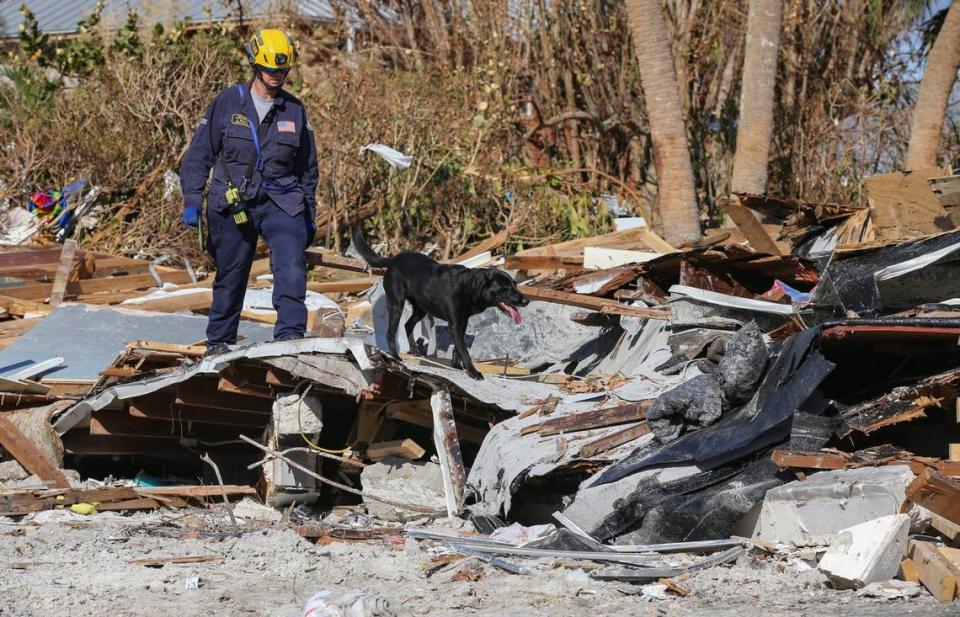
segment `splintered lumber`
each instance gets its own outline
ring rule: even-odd
[[[910,501],[922,506],[955,524],[960,524],[960,483],[947,478],[936,471],[926,467],[907,487],[906,498]]]
[[[567,433],[644,420],[646,412],[652,404],[652,399],[636,402],[626,403],[611,407],[588,411],[545,420],[538,425],[534,425],[524,428],[521,434],[528,434],[534,432],[539,432],[540,436],[548,436],[563,433]]]
[[[203,407],[192,407],[157,406],[151,403],[145,403],[137,399],[129,406],[129,414],[134,417],[160,419],[173,421],[202,423],[220,425],[250,427],[264,427],[269,421],[269,416],[258,412],[227,410]]]
[[[409,460],[416,460],[421,458],[425,453],[425,449],[418,445],[414,440],[408,438],[406,439],[389,441],[371,444],[367,449],[367,457],[371,460],[378,461],[388,456],[400,457]]]
[[[50,306],[54,307],[62,303],[76,255],[78,246],[76,241],[72,239],[68,239],[64,242],[49,301]]]
[[[351,279],[340,281],[310,282],[307,285],[307,290],[319,293],[357,293],[365,290],[372,286],[375,281],[369,278]]]
[[[583,269],[584,258],[580,256],[538,255],[518,255],[507,256],[505,259],[504,269],[511,270],[531,270],[538,269],[545,270],[568,269],[574,269],[579,270]]]
[[[50,306],[28,300],[8,296],[4,295],[0,295],[0,308],[4,309],[8,315],[22,318],[28,315],[44,315],[48,313],[52,310]]]
[[[431,395],[431,406],[433,418],[433,432],[434,442],[441,469],[448,516],[452,517],[458,514],[464,503],[466,476],[450,395],[446,390],[438,389]]]
[[[596,440],[581,447],[579,453],[581,458],[589,458],[630,442],[652,431],[647,422],[642,422],[633,426]]]
[[[725,202],[722,207],[753,248],[757,251],[771,255],[778,256],[782,254],[775,242],[751,210],[744,205],[738,196],[734,195]]]
[[[871,465],[908,465],[915,474],[920,474],[926,469],[935,469],[942,474],[953,477],[960,476],[960,463],[936,459],[920,458],[891,458],[873,462],[862,462],[852,461],[849,457],[829,452],[796,452],[785,450],[775,450],[771,455],[771,460],[782,469],[788,468],[830,470],[861,467]]]
[[[908,554],[916,569],[918,579],[939,602],[946,603],[952,602],[956,594],[958,582],[960,578],[960,570],[941,554],[933,543],[917,540],[910,540]]]
[[[375,275],[382,275],[386,270],[382,268],[371,267],[363,261],[342,256],[316,248],[309,248],[306,251],[307,262],[311,265],[356,272],[368,272]]]
[[[61,470],[30,440],[7,418],[0,415],[0,444],[28,471],[44,481],[60,488],[70,488],[70,483]]]
[[[217,497],[224,492],[229,495],[245,495],[254,496],[258,494],[254,487],[243,485],[203,486],[182,485],[178,486],[151,487],[147,488],[139,487],[135,490],[138,494],[157,497],[174,496],[188,498]]]
[[[480,242],[464,253],[444,262],[450,264],[457,264],[487,252],[492,251],[505,243],[514,230],[513,226],[509,226],[486,240]]]
[[[878,241],[899,241],[943,232],[954,228],[954,224],[928,183],[928,179],[949,174],[949,167],[941,168],[931,167],[902,172],[897,172],[867,177],[863,182],[870,210],[872,225]]]
[[[168,297],[160,298],[137,303],[124,304],[123,308],[146,311],[161,312],[204,311],[209,309],[212,302],[212,290],[204,290],[185,294],[172,294]]]
[[[609,247],[626,249],[641,248],[648,248],[659,253],[673,253],[677,250],[653,232],[647,228],[641,226],[607,234],[562,242],[555,244],[527,249],[520,251],[517,255],[574,255],[581,254],[585,247]]]
[[[138,350],[162,352],[178,354],[189,357],[201,357],[205,352],[207,348],[203,345],[189,345],[151,341],[141,340],[126,343],[126,348],[131,350],[135,349]]]
[[[532,300],[544,301],[590,309],[605,313],[642,318],[662,320],[668,320],[670,313],[668,309],[661,309],[641,308],[626,306],[614,300],[605,299],[587,295],[559,291],[545,288],[523,285],[518,287],[519,291]]]
[[[426,428],[433,428],[433,421],[430,409],[425,409],[417,404],[408,401],[389,405],[384,412],[387,418],[401,421]],[[461,439],[477,444],[481,444],[486,436],[486,431],[457,421],[457,432]]]

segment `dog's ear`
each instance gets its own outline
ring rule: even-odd
[[[498,271],[493,268],[481,268],[471,270],[471,292],[474,298],[482,298],[486,289],[496,278]]]

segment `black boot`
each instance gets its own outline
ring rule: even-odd
[[[220,342],[218,343],[210,343],[208,342],[206,351],[203,355],[203,359],[204,358],[229,352],[230,350],[227,343]]]

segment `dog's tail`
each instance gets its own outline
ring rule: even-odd
[[[352,239],[354,247],[357,251],[370,266],[375,267],[388,267],[391,259],[379,256],[369,245],[366,241],[363,235],[361,225],[358,223],[352,227]]]

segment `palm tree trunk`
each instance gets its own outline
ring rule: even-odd
[[[696,197],[693,174],[675,70],[659,0],[625,0],[625,7],[632,34],[651,131],[659,195],[658,200],[659,223],[665,240],[675,245],[700,237],[699,212]]]
[[[741,192],[761,194],[766,192],[769,154],[774,120],[774,100],[783,6],[782,0],[750,0],[749,8],[740,101],[740,111],[731,187],[732,192]]]
[[[909,145],[905,165],[906,169],[918,169],[937,166],[937,150],[949,98],[960,64],[960,9],[957,2],[953,2],[949,9],[941,29],[929,54],[914,111]]]

